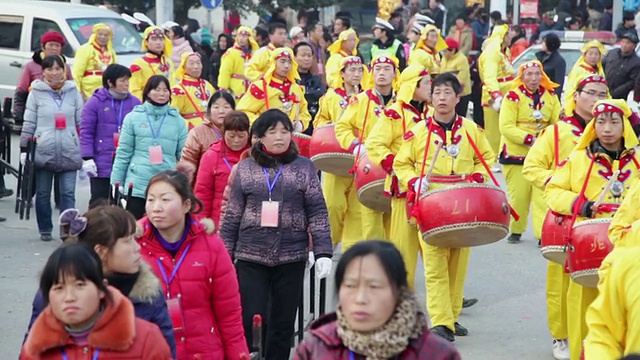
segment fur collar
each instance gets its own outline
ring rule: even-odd
[[[142,261],[140,267],[140,273],[134,285],[129,294],[129,298],[145,303],[153,303],[162,291],[160,282],[157,276],[151,271],[150,267],[146,262]]]
[[[291,144],[287,152],[283,155],[278,157],[274,157],[268,154],[263,150],[263,146],[261,141],[256,142],[251,149],[251,156],[255,161],[259,165],[263,167],[269,168],[274,167],[279,164],[287,164],[293,162],[298,156],[299,151],[297,146],[293,140],[291,140]]]
[[[102,314],[89,334],[88,339],[88,346],[94,348],[124,351],[131,347],[135,338],[135,319],[134,308],[131,302],[114,287],[108,287],[114,301],[106,301],[106,305]],[[24,351],[28,356],[37,357],[49,350],[62,347],[73,342],[63,324],[54,315],[50,305],[43,310],[34,323],[24,346]]]

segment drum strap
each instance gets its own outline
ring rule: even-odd
[[[366,111],[365,112],[365,116],[359,138],[359,144],[363,146],[364,135],[366,130],[366,126],[368,118],[371,101],[372,100],[368,100],[367,103]],[[360,146],[356,155],[353,167],[349,170],[348,174],[354,174],[357,168],[360,157],[362,146]]]
[[[266,80],[263,79],[263,89],[262,89],[264,93],[265,99],[265,104],[266,110],[268,110],[270,109],[269,98],[267,90],[267,87]]]
[[[589,178],[596,160],[597,156],[594,155],[592,160],[589,166],[585,180],[583,184],[580,192],[575,202],[581,202],[585,195],[587,185],[588,185]],[[578,203],[573,212],[569,229],[568,237],[567,241],[570,243],[573,233],[573,227],[576,221],[579,214],[579,210],[584,204]]]
[[[433,122],[433,118],[429,118],[425,121],[427,122],[428,131],[427,140],[425,144],[425,150],[423,156],[420,176],[418,180],[418,189],[422,189],[422,184],[425,172],[425,168],[428,152],[431,142],[430,143],[433,130],[432,126]],[[411,216],[415,218],[418,223],[421,223],[420,216],[420,212],[418,207],[413,207],[412,211]],[[421,194],[417,192],[416,196],[418,200]],[[436,146],[441,146],[439,142]]]
[[[559,165],[559,133],[558,126],[556,123],[554,126],[553,124],[554,132],[554,153],[555,167],[557,168]]]

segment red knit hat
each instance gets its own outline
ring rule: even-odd
[[[447,45],[448,49],[454,49],[458,50],[459,48],[459,44],[455,39],[451,38],[446,38],[445,41]]]
[[[44,47],[47,42],[55,42],[59,43],[63,48],[65,45],[65,39],[63,35],[58,32],[54,31],[49,31],[42,35],[41,40],[41,45]]]

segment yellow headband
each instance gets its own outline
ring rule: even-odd
[[[264,79],[267,84],[270,82],[276,69],[277,60],[281,58],[290,58],[292,66],[286,78],[292,83],[296,83],[296,80],[300,79],[298,71],[298,65],[293,54],[293,50],[285,47],[277,48],[272,52],[270,59],[270,66],[264,75]]]
[[[524,63],[520,65],[518,76],[516,78],[513,82],[512,89],[515,89],[524,84],[523,79],[523,75],[526,70],[532,68],[539,68],[542,75],[542,79],[540,85],[548,91],[550,91],[559,86],[559,84],[552,82],[544,71],[541,63],[537,60],[532,60]]]
[[[176,69],[175,73],[175,77],[180,80],[183,80],[186,75],[186,65],[189,58],[193,56],[197,57],[201,60],[201,57],[199,53],[193,52],[186,52],[181,55],[181,61],[179,67]]]
[[[351,29],[344,30],[340,33],[337,40],[327,48],[331,55],[333,55],[342,52],[342,45],[345,40],[347,40],[350,35],[355,35],[356,45],[354,49],[350,55],[357,55],[357,48],[359,43],[359,39],[355,30]]]
[[[236,38],[236,43],[238,43],[237,39],[238,39],[239,34],[244,33],[248,35],[249,42],[249,46],[251,47],[253,52],[254,52],[259,49],[259,45],[256,41],[254,37],[254,33],[252,29],[247,26],[241,26],[237,29]]]

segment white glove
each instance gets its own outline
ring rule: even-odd
[[[89,177],[93,177],[97,176],[97,168],[94,159],[90,159],[88,160],[83,161],[82,169],[86,172]]]
[[[124,203],[124,208],[126,208],[126,201],[124,200],[126,195],[124,192],[124,188],[123,186],[119,186],[117,189],[120,194],[121,198],[121,204]],[[116,187],[114,186],[113,185],[112,194],[113,199],[117,198],[116,197]]]
[[[414,184],[414,191],[418,194],[422,194],[429,190],[428,189],[430,185],[426,178],[423,177],[422,179],[418,179]]]
[[[24,166],[26,162],[27,154],[28,153],[21,153],[20,156],[20,163]]]
[[[501,107],[501,102],[502,104],[503,97],[499,97],[495,99],[491,105],[491,107],[494,111],[499,112]]]
[[[316,275],[318,279],[323,279],[327,277],[330,273],[332,269],[332,263],[333,263],[331,259],[327,257],[322,257],[316,261],[315,268],[316,266]]]
[[[303,129],[303,125],[301,121],[297,121],[295,122],[294,123],[294,132],[302,132]]]
[[[309,251],[308,256],[308,260],[305,269],[305,278],[307,277],[313,267],[315,263],[315,257],[313,252],[311,251]]]
[[[362,144],[358,144],[360,145],[355,146],[353,150],[353,155],[362,157],[363,156],[366,154],[366,147]]]

